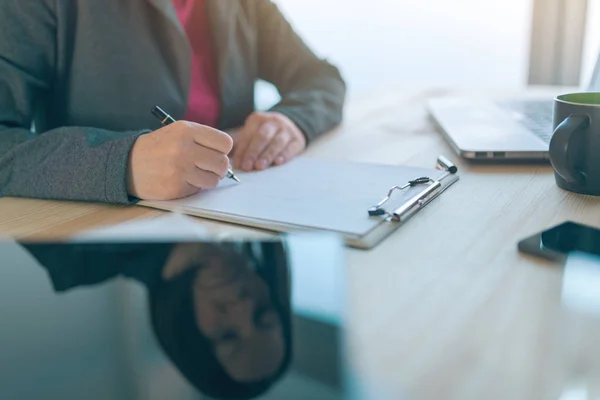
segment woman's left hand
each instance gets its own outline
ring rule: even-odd
[[[234,167],[244,171],[263,170],[272,165],[282,165],[301,153],[306,147],[306,137],[294,122],[285,115],[275,112],[255,112],[247,118],[244,125],[234,136],[234,147],[232,159]]]

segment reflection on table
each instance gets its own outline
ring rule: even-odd
[[[270,398],[307,398],[297,396],[316,395],[320,398],[342,398],[338,369],[339,323],[324,325],[314,315],[304,315],[302,298],[320,297],[324,304],[336,304],[335,291],[329,286],[316,290],[294,283],[296,271],[318,270],[339,280],[342,246],[336,238],[290,238],[270,241],[150,243],[4,243],[0,245],[3,260],[7,261],[8,277],[0,288],[11,300],[0,308],[0,317],[11,316],[11,327],[0,334],[0,348],[5,356],[0,362],[0,393],[3,398],[75,398],[85,394],[86,398],[188,398],[200,395],[222,399]],[[319,245],[320,262],[306,258],[306,247]],[[310,351],[318,348],[325,338],[325,353]],[[301,274],[299,281],[310,284]],[[330,336],[322,336],[325,327]]]

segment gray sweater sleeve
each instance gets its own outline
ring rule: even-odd
[[[31,127],[35,116],[49,100],[55,75],[56,23],[52,0],[21,0],[4,2],[0,8],[0,66],[0,196],[30,197],[37,198],[92,201],[116,203],[129,203],[135,200],[127,195],[127,165],[130,150],[137,137],[146,131],[132,132],[118,132],[82,127],[61,127],[45,132],[32,132]]]
[[[304,133],[309,142],[321,134],[333,128],[341,122],[346,92],[346,85],[338,69],[326,61],[319,59],[294,31],[272,0],[247,0],[249,5],[256,13],[255,17],[258,28],[259,68],[260,78],[274,84],[280,93],[282,100],[270,110],[280,112],[293,120]]]

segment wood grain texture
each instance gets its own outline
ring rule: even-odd
[[[424,110],[421,92],[411,96],[385,99],[380,108],[353,104],[360,110],[369,110],[363,117],[352,121],[353,113],[349,112],[350,139],[339,146],[346,149],[336,157],[427,166],[440,154],[445,154],[459,166],[462,179],[382,245],[370,252],[349,251],[348,281],[351,318],[350,341],[360,376],[377,383],[378,393],[391,398],[424,399],[558,399],[583,384],[588,390],[588,400],[600,397],[600,318],[579,314],[561,305],[562,267],[520,255],[517,250],[518,240],[568,219],[600,227],[600,198],[578,195],[563,191],[555,185],[552,170],[548,165],[478,165],[459,160],[442,139]],[[364,102],[371,105],[378,100],[366,98]],[[313,152],[326,154],[326,150],[318,148]]]
[[[348,102],[344,125],[325,136],[307,151],[308,155],[332,159],[403,164],[420,167],[432,167],[438,155],[444,154],[459,166],[461,180],[407,223],[402,229],[371,251],[347,250],[347,276],[351,358],[356,361],[356,375],[378,389],[376,397],[419,399],[561,399],[571,390],[588,389],[588,399],[600,399],[600,318],[566,309],[561,303],[562,267],[518,254],[517,241],[538,231],[566,220],[574,220],[600,227],[600,199],[561,191],[555,184],[552,170],[548,164],[512,165],[485,165],[468,163],[458,159],[441,137],[425,111],[424,100],[433,95],[443,95],[447,90],[411,90],[404,88],[390,88],[385,91]],[[0,198],[0,234],[22,237],[43,237],[68,236],[84,229],[137,218],[151,218],[162,213],[152,209]],[[244,228],[204,221],[209,230],[217,234],[257,234]]]

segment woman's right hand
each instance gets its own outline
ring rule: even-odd
[[[226,175],[229,165],[229,154],[233,145],[232,139],[228,134],[210,127],[187,121],[177,121],[153,132],[140,136],[133,145],[129,158],[128,171],[128,193],[132,196],[145,200],[170,200],[186,197],[196,193],[203,189],[215,188]]]

